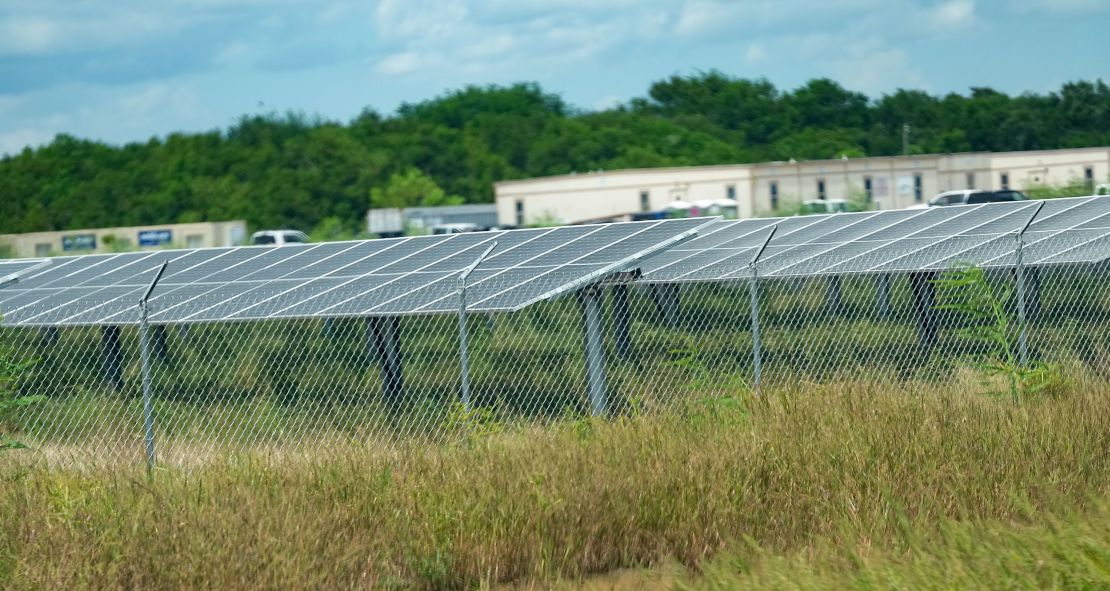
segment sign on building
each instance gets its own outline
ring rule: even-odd
[[[66,235],[62,237],[62,243],[63,251],[76,251],[95,250],[97,247],[96,234],[77,234],[75,235]]]
[[[140,247],[158,246],[172,243],[172,231],[168,229],[161,229],[159,230],[144,230],[138,232],[138,243]]]

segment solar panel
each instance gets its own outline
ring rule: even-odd
[[[51,262],[47,259],[18,259],[14,260],[0,260],[0,286],[17,281],[24,275],[47,265]]]
[[[541,300],[554,298],[615,272],[628,270],[648,256],[694,236],[711,218],[683,219],[329,243],[163,251],[58,257],[50,267],[25,274],[19,283],[0,289],[0,307],[5,325],[34,326],[133,324],[139,320],[137,302],[164,261],[168,265],[149,301],[149,320],[154,323],[180,323],[287,318],[429,314],[457,311],[456,278],[495,240],[498,245],[468,279],[468,310],[475,312],[514,311]]]
[[[773,226],[778,229],[759,261],[759,275],[767,277],[795,277],[941,270],[956,262],[970,262],[987,267],[1014,266],[1015,236],[1036,212],[1023,237],[1023,263],[1031,266],[1098,262],[1110,258],[1107,238],[1110,234],[1110,199],[1097,197],[886,211],[715,222],[700,232],[698,237],[650,259],[644,266],[643,283],[717,281],[750,276],[749,263]]]

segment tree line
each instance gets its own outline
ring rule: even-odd
[[[492,201],[494,181],[592,170],[889,155],[912,153],[941,153],[1065,148],[1110,145],[1110,89],[1102,80],[1067,82],[1054,92],[1011,96],[985,87],[938,97],[919,90],[901,90],[873,99],[826,79],[815,79],[794,90],[782,90],[765,80],[740,79],[712,71],[689,76],[674,76],[651,84],[646,95],[605,110],[580,110],[534,83],[464,88],[421,102],[404,104],[389,116],[367,109],[346,123],[298,113],[245,115],[226,130],[175,134],[120,146],[58,134],[49,145],[0,158],[0,233],[216,220],[245,219],[252,228],[291,227],[336,237],[359,231],[366,208]]]

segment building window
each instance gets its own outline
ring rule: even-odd
[[[48,243],[36,243],[34,249],[35,257],[47,257],[51,255],[52,249],[52,244]]]
[[[1008,173],[1000,173],[1000,188],[1003,190],[1009,190],[1009,177]]]
[[[826,200],[826,188],[825,179],[817,179],[816,183],[817,187],[817,198],[821,200]]]
[[[770,205],[772,210],[778,209],[779,205],[779,198],[778,185],[777,181],[771,181],[769,185]]]
[[[915,202],[920,203],[923,201],[923,180],[921,174],[915,174],[913,178],[914,188],[914,196]]]
[[[1088,190],[1093,190],[1094,184],[1094,170],[1092,166],[1084,166],[1084,183]]]
[[[873,191],[872,176],[865,176],[863,180],[865,196],[868,203],[873,202]]]
[[[515,201],[515,220],[517,226],[524,226],[524,205],[523,200],[519,199]]]
[[[645,190],[641,190],[639,194],[639,202],[640,210],[645,212],[650,210],[650,196],[649,191]]]
[[[186,236],[186,248],[200,248],[204,246],[203,236],[199,234],[192,234]]]
[[[726,186],[726,198],[731,200],[735,200],[736,196],[736,190],[735,185],[730,184]]]
[[[975,173],[966,173],[966,189],[975,189]]]

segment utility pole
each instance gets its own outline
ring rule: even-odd
[[[904,123],[902,127],[902,150],[903,156],[909,156],[909,144],[910,126],[908,123]]]

